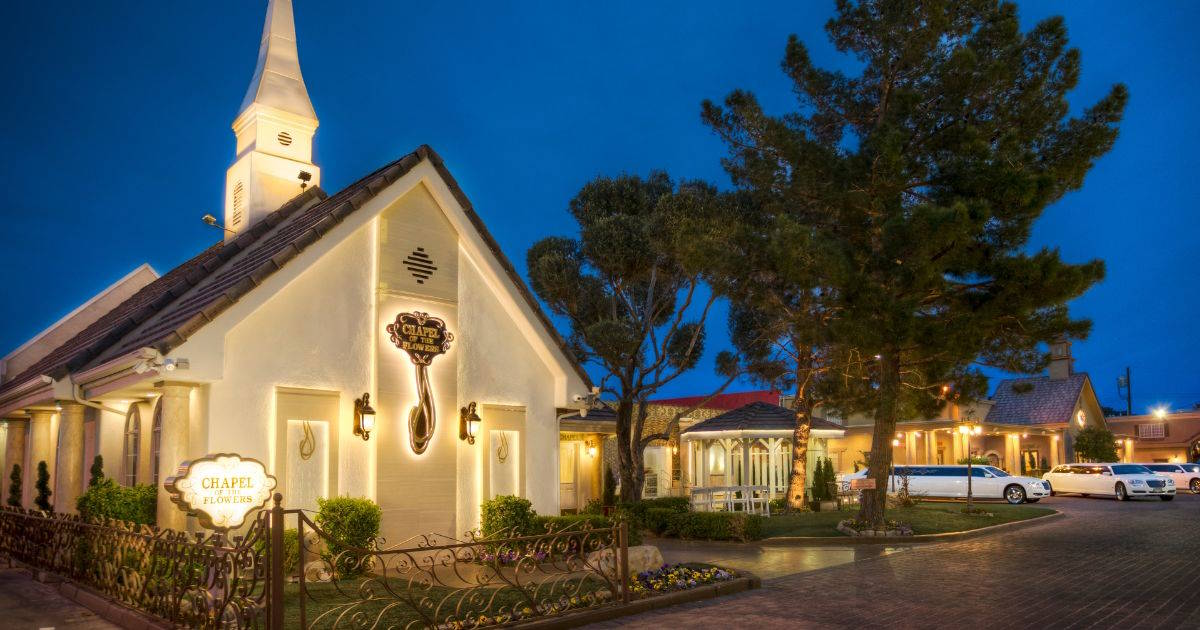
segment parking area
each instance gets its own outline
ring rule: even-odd
[[[783,553],[787,559],[780,564],[765,547],[761,557],[770,569],[759,591],[658,611],[612,623],[610,627],[655,628],[735,624],[739,627],[1042,628],[1200,628],[1200,496],[1183,493],[1169,503],[1154,498],[1121,502],[1108,498],[1052,497],[1038,504],[1062,511],[1067,516],[1023,529],[955,542],[847,554],[819,569],[821,553],[831,558],[829,549],[792,548]],[[737,564],[752,570],[748,551],[739,560],[729,552]],[[788,563],[796,570],[787,574]]]

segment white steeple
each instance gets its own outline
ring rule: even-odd
[[[233,231],[226,236],[231,237],[281,206],[308,186],[319,186],[320,170],[312,163],[312,141],[318,122],[301,74],[291,0],[269,0],[256,68],[252,79],[232,126],[236,137],[236,160],[227,172],[224,226]]]

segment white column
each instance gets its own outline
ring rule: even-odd
[[[1050,447],[1049,466],[1053,468],[1060,464],[1060,458],[1059,454],[1060,444],[1060,439],[1058,434],[1051,434],[1049,441]]]
[[[49,468],[52,463],[53,454],[51,447],[51,419],[54,412],[46,410],[30,410],[29,460],[23,471],[23,503],[26,508],[34,507],[35,486],[38,464],[44,460]],[[51,487],[53,487],[53,471],[51,471]]]
[[[56,511],[64,513],[76,513],[76,500],[83,490],[84,478],[84,406],[77,403],[63,402],[61,406],[57,452],[57,462],[54,474],[54,494],[52,498]]]
[[[170,496],[163,486],[167,478],[171,476],[180,463],[189,458],[189,425],[191,384],[175,382],[161,382],[156,384],[162,393],[161,408],[160,450],[157,519],[157,527],[184,531],[188,528],[186,514],[170,500]]]
[[[699,467],[700,473],[700,477],[697,481],[697,485],[701,487],[708,487],[709,483],[709,458],[708,454],[709,440],[699,440],[699,451],[700,463]]]

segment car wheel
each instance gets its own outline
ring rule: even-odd
[[[1192,479],[1190,483],[1190,489],[1192,493],[1196,494],[1200,494],[1200,478]]]
[[[1170,501],[1174,499],[1174,495],[1163,495],[1159,498],[1163,501]]]
[[[1026,500],[1027,503],[1036,503],[1041,500],[1039,499],[1041,498],[1031,498]]]
[[[1116,499],[1119,501],[1124,501],[1128,500],[1128,495],[1124,483],[1117,483],[1115,489]]]
[[[1014,505],[1024,503],[1026,500],[1026,494],[1023,488],[1017,485],[1009,485],[1004,492],[1004,496],[1007,502]]]

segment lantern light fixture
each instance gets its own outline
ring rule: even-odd
[[[460,440],[463,440],[470,444],[474,445],[482,420],[477,413],[477,406],[476,402],[470,402],[468,405],[460,409]]]
[[[370,402],[369,393],[364,393],[361,398],[355,400],[354,407],[354,425],[353,430],[354,434],[359,436],[365,441],[369,440],[369,435],[375,429],[376,414],[375,410],[371,407]]]
[[[586,443],[586,451],[589,457],[596,457],[598,450],[595,440],[588,440]]]

